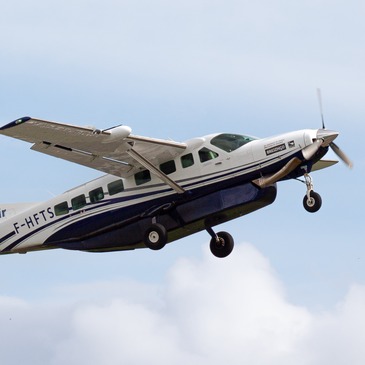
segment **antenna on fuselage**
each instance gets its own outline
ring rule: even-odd
[[[321,116],[322,124],[322,129],[325,129],[325,126],[323,112],[323,108],[322,104],[321,89],[319,88],[317,88],[317,96],[319,104]]]

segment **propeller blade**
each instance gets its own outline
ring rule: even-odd
[[[352,162],[340,148],[333,142],[332,143],[331,141],[330,146],[335,154],[350,168],[354,167]]]
[[[310,145],[306,147],[302,150],[302,154],[305,159],[308,160],[309,160],[316,154],[323,143],[323,141],[322,139],[318,139],[315,141]]]
[[[317,88],[317,95],[320,109],[322,124],[322,129],[325,129],[325,126],[323,112],[323,108],[322,104],[321,89],[319,88]]]

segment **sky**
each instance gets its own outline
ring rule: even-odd
[[[26,115],[73,124],[106,128],[122,123],[130,126],[134,134],[180,141],[217,132],[241,133],[263,137],[305,128],[321,128],[321,119],[316,90],[321,87],[325,127],[341,132],[336,142],[354,161],[352,171],[342,164],[312,174],[315,190],[322,195],[323,207],[315,214],[307,213],[301,206],[306,187],[296,180],[279,183],[277,201],[271,206],[220,226],[235,237],[235,250],[224,260],[213,257],[209,251],[209,234],[202,232],[175,242],[160,251],[140,250],[129,252],[94,254],[58,250],[0,257],[0,350],[2,364],[142,364],[243,364],[363,364],[365,360],[363,341],[365,324],[365,259],[363,209],[364,203],[364,155],[360,147],[365,129],[365,69],[365,5],[360,1],[311,0],[304,2],[281,1],[187,0],[183,2],[160,0],[152,1],[22,0],[0,1],[0,125]],[[1,203],[42,201],[101,175],[95,171],[31,151],[27,143],[0,136]]]

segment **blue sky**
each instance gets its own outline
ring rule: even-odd
[[[203,232],[179,241],[158,252],[146,250],[98,255],[60,250],[0,257],[0,348],[5,364],[33,363],[135,364],[146,362],[164,364],[216,364],[229,357],[230,363],[317,364],[364,364],[365,352],[359,339],[364,337],[365,265],[363,210],[364,153],[360,150],[365,116],[364,26],[365,6],[361,1],[256,1],[120,1],[34,1],[17,0],[10,2],[0,1],[0,123],[4,124],[25,115],[74,124],[105,128],[121,123],[129,125],[135,134],[180,141],[215,132],[245,133],[262,137],[303,128],[319,128],[321,124],[316,89],[321,87],[326,127],[340,132],[337,142],[355,162],[352,172],[342,164],[313,174],[315,188],[323,197],[323,207],[317,214],[307,214],[301,205],[306,186],[297,182],[280,183],[277,200],[272,206],[221,226],[235,237],[236,248],[227,260],[217,260],[208,253],[209,236]],[[41,201],[98,176],[98,172],[32,152],[25,143],[0,136],[1,202]],[[21,342],[23,351],[15,351]]]

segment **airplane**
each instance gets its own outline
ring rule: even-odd
[[[121,125],[103,130],[92,127],[84,127],[28,117],[18,119],[0,128],[0,134],[32,143],[31,149],[39,152],[98,170],[107,174],[41,203],[33,204],[0,204],[0,254],[19,253],[58,248],[91,252],[105,252],[148,248],[160,251],[166,244],[206,229],[211,237],[210,248],[213,255],[220,258],[226,257],[233,251],[234,241],[231,235],[224,231],[216,233],[213,227],[270,205],[275,201],[278,181],[303,178],[307,188],[302,204],[308,212],[314,213],[320,209],[322,202],[320,195],[314,191],[310,173],[333,165],[339,161],[323,159],[330,147],[344,163],[351,167],[353,163],[333,141],[340,133],[325,128],[322,115],[322,128],[300,130],[261,139],[247,135],[231,133],[217,133],[189,140],[184,143],[135,135],[129,126]]]

